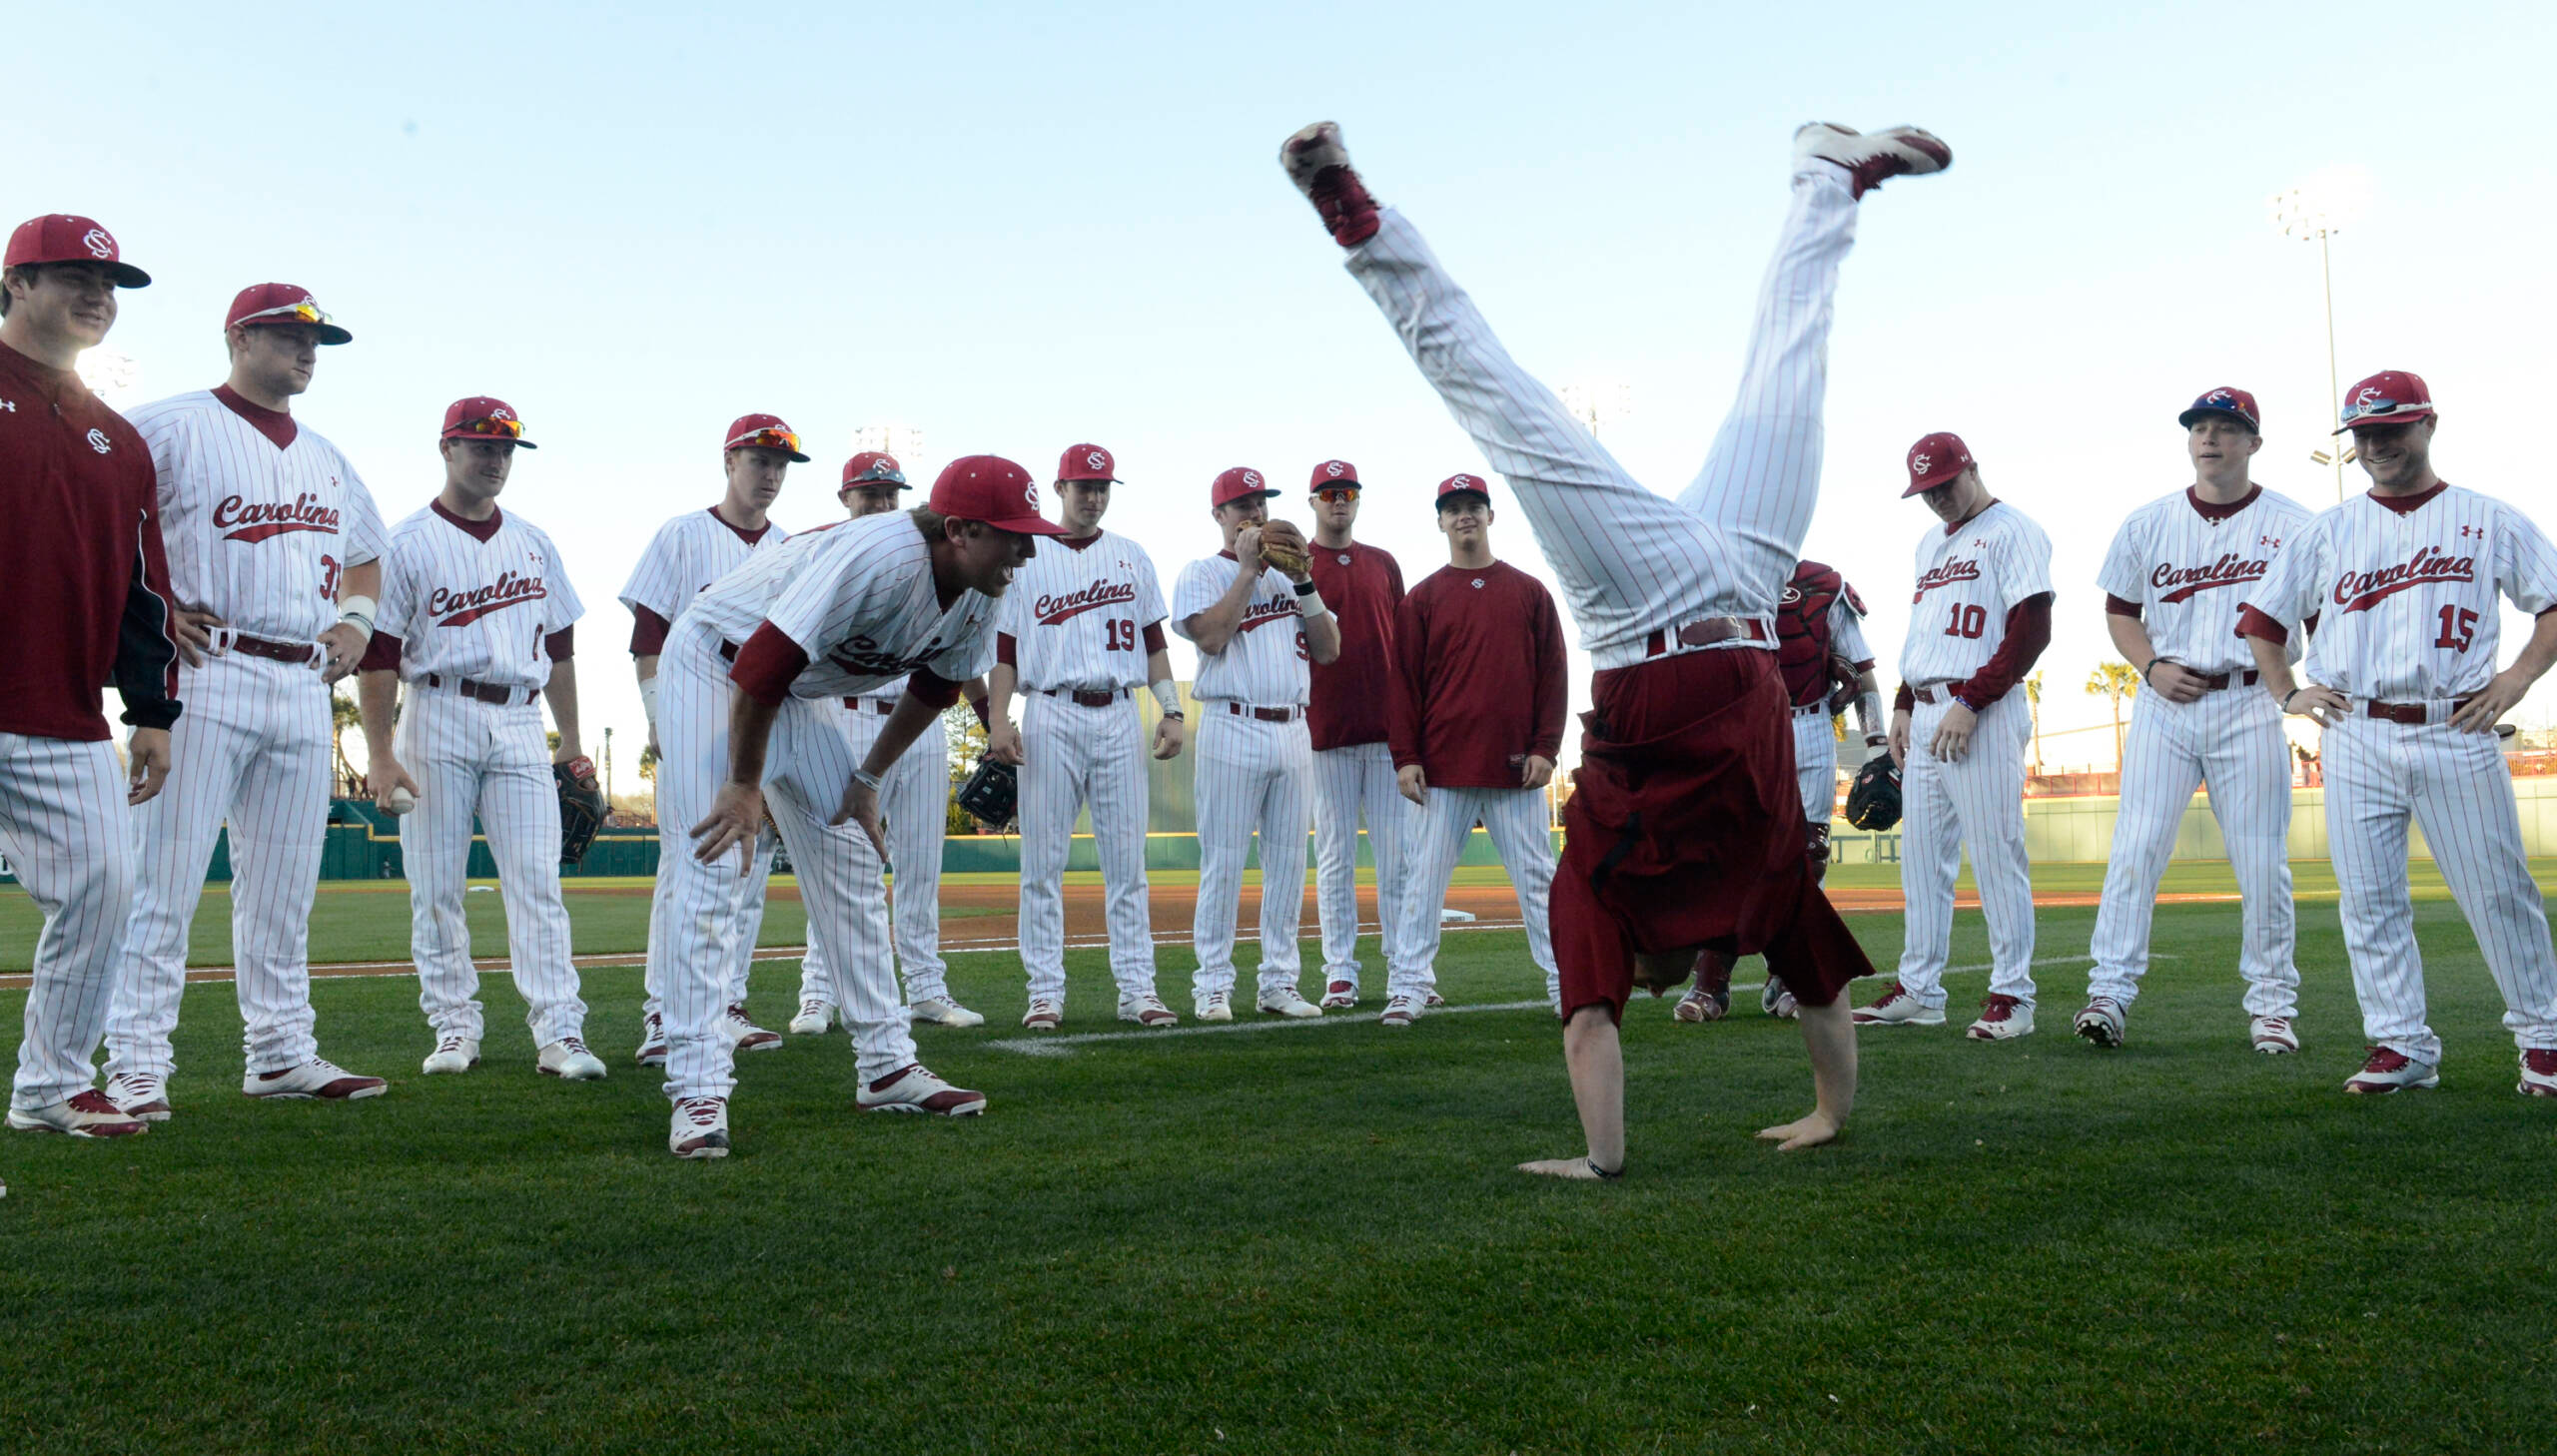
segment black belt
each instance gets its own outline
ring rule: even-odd
[[[446,678],[438,674],[427,673],[423,680],[430,688],[449,688],[463,696],[494,705],[511,705],[516,701],[513,695],[519,692],[523,694],[522,703],[529,704],[537,699],[538,689],[514,688],[484,683],[462,678]]]
[[[1690,647],[1702,647],[1737,638],[1759,641],[1770,640],[1766,627],[1759,620],[1733,617],[1714,617],[1687,623],[1672,631],[1657,629],[1649,634],[1645,648],[1645,657],[1658,657],[1669,652],[1671,640]]]
[[[308,664],[320,656],[320,647],[310,642],[288,643],[235,634],[230,637],[225,651],[294,664]]]
[[[1115,705],[1124,699],[1126,690],[1118,689],[1103,691],[1068,689],[1045,689],[1040,691],[1044,695],[1056,698],[1069,698],[1078,705],[1089,708],[1105,708]]]
[[[2195,673],[2204,691],[2224,690],[2232,685],[2253,686],[2259,682],[2260,674],[2254,670],[2245,670],[2241,672],[2204,675]]]
[[[1252,707],[1229,699],[1226,704],[1227,711],[1232,715],[1249,717],[1260,721],[1276,723],[1285,723],[1293,721],[1303,713],[1303,709],[1296,707]]]
[[[2365,702],[2365,715],[2372,719],[2408,725],[2424,725],[2430,721],[2428,703],[2386,703],[2374,700]],[[2452,701],[2451,707],[2454,714],[2474,700],[2474,695]]]

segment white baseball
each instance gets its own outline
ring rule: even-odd
[[[417,800],[415,795],[404,787],[395,786],[390,790],[384,805],[388,812],[395,815],[404,815],[412,811],[416,806]]]

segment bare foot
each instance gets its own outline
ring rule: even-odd
[[[1517,1165],[1519,1172],[1576,1180],[1596,1181],[1602,1178],[1586,1156],[1580,1156],[1523,1162]]]
[[[1833,1141],[1839,1133],[1839,1123],[1824,1114],[1816,1111],[1793,1122],[1763,1129],[1756,1134],[1758,1139],[1776,1141],[1780,1151],[1816,1146]]]

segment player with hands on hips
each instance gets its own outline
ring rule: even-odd
[[[1989,493],[1972,454],[1958,435],[1941,431],[1922,438],[1908,452],[1909,496],[1920,496],[1941,523],[1924,531],[1917,548],[1917,580],[1890,737],[1892,757],[1903,766],[1905,941],[1897,979],[1876,1002],[1855,1012],[1857,1026],[1940,1026],[1948,997],[1941,984],[1950,950],[1957,876],[1964,849],[1969,848],[1992,941],[1993,970],[1989,996],[1965,1035],[1976,1041],[2010,1040],[2034,1032],[2035,987],[2031,974],[2035,928],[2023,809],[2025,754],[2032,730],[2028,704],[2017,688],[2049,643],[2051,634],[2050,540],[2039,525]]]
[[[1202,1021],[1231,1021],[1237,927],[1245,862],[1259,832],[1263,881],[1258,1009],[1298,1020],[1321,1015],[1297,988],[1312,756],[1305,718],[1310,664],[1337,658],[1341,635],[1310,574],[1303,538],[1290,522],[1269,520],[1267,502],[1278,493],[1258,470],[1237,466],[1218,475],[1211,488],[1212,513],[1224,537],[1225,549],[1184,567],[1171,606],[1174,629],[1200,651],[1195,692],[1203,719],[1195,780],[1202,875],[1194,922],[1194,1013]]]
[[[698,592],[761,549],[777,545],[790,534],[769,521],[769,510],[783,487],[789,465],[806,461],[797,433],[776,414],[752,413],[736,418],[722,435],[721,462],[725,485],[718,504],[683,513],[662,524],[643,552],[618,598],[633,614],[630,649],[653,750],[658,747],[656,731],[658,661],[671,622]],[[769,832],[758,844],[754,871],[738,884],[746,935],[729,953],[733,975],[723,1027],[744,1051],[778,1050],[784,1039],[753,1024],[746,1012],[747,988],[774,842]],[[642,1039],[634,1060],[643,1067],[663,1067],[666,1055],[662,999],[652,980],[645,988]],[[665,882],[659,881],[651,902],[652,938],[667,903]]]
[[[359,1099],[383,1093],[386,1082],[343,1070],[319,1056],[309,984],[308,935],[323,861],[334,776],[333,683],[353,671],[369,643],[382,582],[385,529],[369,491],[346,455],[290,412],[293,398],[309,389],[321,349],[353,340],[301,287],[267,283],[240,291],[223,328],[231,367],[226,383],[142,405],[131,417],[152,450],[177,608],[181,697],[191,708],[172,732],[172,788],[137,813],[139,882],[107,1035],[107,1095],[131,1115],[166,1120],[190,934],[216,844],[229,826],[235,986],[245,1027],[243,1092],[253,1097]]]
[[[1399,790],[1386,722],[1392,675],[1392,623],[1404,593],[1398,565],[1387,551],[1351,539],[1362,493],[1354,464],[1335,458],[1313,466],[1310,482],[1316,531],[1308,554],[1311,578],[1340,628],[1341,647],[1336,660],[1312,665],[1307,714],[1312,753],[1317,914],[1324,959],[1322,1009],[1347,1009],[1359,1004],[1356,873],[1358,830],[1363,814],[1376,878],[1380,955],[1390,966],[1401,929],[1407,871],[1405,845],[1415,816]]]
[[[2328,841],[2337,879],[2341,925],[2369,1048],[2344,1090],[2368,1095],[2436,1086],[2443,1048],[2426,1021],[2426,992],[2408,879],[2408,820],[2419,826],[2500,991],[2519,1057],[2521,1093],[2557,1097],[2557,967],[2541,892],[2532,877],[2497,722],[2557,660],[2557,549],[2530,516],[2497,498],[2443,482],[2429,460],[2439,414],[2421,377],[2393,369],[2359,380],[2345,395],[2339,434],[2349,430],[2372,489],[2316,515],[2282,548],[2265,580],[2248,593],[2240,625],[2266,692],[2284,709],[2321,725]],[[2534,616],[2532,630],[2512,664],[2497,671],[2501,601]],[[2298,680],[2288,657],[2292,631],[2316,620]]]
[[[1567,717],[1568,665],[1562,626],[1552,598],[1538,580],[1492,556],[1490,485],[1477,475],[1458,473],[1437,485],[1435,518],[1449,545],[1449,564],[1421,581],[1398,605],[1391,638],[1393,672],[1387,686],[1390,752],[1401,795],[1420,811],[1411,827],[1399,932],[1389,938],[1389,986],[1381,1025],[1408,1026],[1424,1012],[1435,991],[1434,957],[1442,939],[1438,908],[1475,822],[1485,825],[1516,893],[1532,962],[1542,973],[1546,997],[1560,1013],[1561,991],[1549,926],[1549,898],[1556,867],[1547,794]]]
[[[1837,794],[1835,719],[1852,704],[1868,754],[1887,747],[1887,727],[1873,670],[1876,662],[1860,627],[1867,608],[1836,569],[1808,559],[1798,563],[1780,598],[1777,615],[1778,663],[1790,701],[1796,775],[1807,824],[1806,853],[1816,885],[1825,880]],[[1695,984],[1673,1009],[1674,1020],[1691,1023],[1716,1022],[1728,1014],[1732,962],[1711,950],[1699,959]],[[1779,976],[1770,971],[1761,986],[1761,1011],[1779,1019],[1795,1019],[1800,1005]]]
[[[926,507],[829,524],[800,534],[719,580],[678,617],[660,659],[660,876],[675,878],[671,934],[653,939],[647,951],[667,1004],[669,1150],[681,1158],[724,1157],[730,1145],[728,1100],[734,1086],[734,1047],[718,1030],[726,974],[716,955],[739,911],[729,882],[745,873],[768,811],[790,855],[855,1048],[860,1109],[966,1116],[985,1109],[984,1094],[953,1087],[919,1063],[886,941],[887,912],[880,786],[918,737],[992,663],[997,608],[1017,569],[1035,556],[1035,538],[1060,531],[1040,516],[1038,486],[1015,462],[973,454],[943,468]],[[908,687],[859,759],[845,730],[840,702],[901,679]]]
[[[607,1071],[581,1038],[585,1013],[560,886],[561,817],[553,764],[567,764],[592,777],[581,750],[572,625],[583,612],[556,547],[543,530],[497,504],[520,451],[535,448],[514,408],[493,396],[471,396],[447,406],[437,441],[445,478],[437,497],[391,529],[380,617],[360,675],[360,707],[377,805],[407,815],[400,838],[410,887],[421,1006],[437,1041],[422,1068],[427,1076],[465,1073],[477,1064],[485,1029],[464,906],[475,816],[497,870],[505,913],[512,983],[526,1003],[537,1073],[570,1081],[601,1080]],[[556,752],[546,746],[540,704],[546,699],[559,736]]]
[[[1857,1048],[1841,993],[1872,964],[1808,873],[1774,652],[1774,613],[1817,502],[1824,437],[1827,345],[1840,266],[1852,246],[1860,199],[1889,178],[1937,173],[1952,165],[1950,148],[1923,130],[1899,127],[1871,136],[1816,122],[1795,132],[1787,217],[1757,298],[1739,388],[1698,476],[1673,499],[1633,480],[1558,398],[1518,367],[1406,218],[1375,203],[1330,122],[1289,136],[1279,160],[1414,363],[1496,472],[1506,478],[1555,575],[1597,670],[1549,913],[1565,1014],[1564,1054],[1587,1153],[1520,1164],[1522,1172],[1578,1179],[1613,1179],[1626,1168],[1620,1016],[1637,980],[1656,994],[1683,981],[1707,946],[1728,955],[1764,952],[1796,994],[1818,1101],[1812,1113],[1759,1133],[1787,1150],[1831,1141],[1853,1109]]]
[[[42,915],[6,1120],[11,1128],[105,1138],[143,1133],[148,1124],[117,1108],[96,1086],[92,1060],[104,1032],[132,906],[136,873],[131,811],[161,793],[171,766],[170,727],[181,719],[169,580],[151,450],[135,428],[88,390],[74,369],[81,353],[100,345],[119,315],[118,291],[150,285],[105,229],[88,218],[49,214],[15,228],[0,264],[0,503],[12,525],[0,538],[0,574],[15,586],[16,620],[0,638],[0,851]],[[130,766],[118,765],[100,688],[117,687],[130,733]]]
[[[2240,970],[2252,1049],[2267,1056],[2298,1051],[2294,905],[2286,845],[2292,805],[2289,755],[2278,706],[2261,692],[2247,643],[2234,630],[2242,603],[2310,517],[2307,507],[2251,482],[2248,465],[2261,443],[2257,402],[2243,389],[2220,387],[2203,394],[2179,415],[2195,483],[2141,506],[2122,525],[2099,573],[2115,650],[2143,673],[2123,755],[2120,806],[2091,944],[2090,1000],[2074,1021],[2076,1034],[2099,1047],[2120,1047],[2147,960],[2155,895],[2194,791],[2204,785],[2241,893]],[[2286,653],[2296,660],[2298,633],[2293,632]]]
[[[1148,1028],[1169,1028],[1179,1021],[1158,994],[1145,859],[1148,813],[1147,740],[1131,699],[1150,691],[1161,713],[1150,750],[1154,760],[1170,760],[1184,747],[1186,724],[1162,626],[1169,611],[1152,560],[1140,543],[1101,526],[1117,481],[1114,455],[1099,445],[1081,442],[1062,452],[1056,482],[1063,533],[1021,570],[1003,603],[989,701],[989,757],[1020,768],[1018,814],[1021,830],[1020,944],[1028,982],[1024,1028],[1051,1032],[1061,1025],[1066,997],[1063,884],[1076,816],[1088,805],[1106,893],[1106,921],[1119,1020]],[[1007,715],[1016,695],[1024,706],[1018,730]]]
[[[939,951],[939,884],[951,789],[946,725],[936,714],[884,774],[878,795],[894,882],[890,907],[891,934],[877,935],[865,920],[863,940],[849,948],[828,947],[813,938],[802,965],[800,1010],[790,1026],[797,1034],[822,1034],[833,1019],[836,1005],[834,965],[842,955],[892,959],[913,1022],[964,1029],[984,1025],[984,1016],[959,1004],[948,991],[946,963]],[[853,519],[901,510],[903,491],[911,488],[895,455],[866,450],[851,457],[844,465],[837,497]],[[840,702],[855,758],[865,756],[904,697],[905,681],[893,678],[883,685]],[[960,685],[962,694],[984,719],[987,690],[973,677]]]

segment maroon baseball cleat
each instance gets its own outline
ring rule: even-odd
[[[1322,121],[1299,130],[1282,144],[1280,160],[1291,180],[1315,207],[1325,227],[1339,246],[1352,249],[1372,238],[1379,225],[1377,206],[1350,164],[1336,123]]]
[[[2520,1076],[2517,1092],[2525,1095],[2557,1097],[2557,1049],[2526,1049],[2519,1054]]]
[[[8,1126],[18,1130],[53,1131],[81,1137],[106,1138],[139,1135],[149,1130],[146,1123],[118,1109],[100,1090],[90,1089],[59,1102],[33,1109],[9,1108],[6,1118]]]
[[[1954,160],[1950,147],[1933,135],[1915,127],[1897,127],[1869,136],[1832,124],[1812,122],[1796,133],[1796,158],[1816,158],[1837,164],[1851,173],[1853,195],[1858,199],[1890,177],[1931,175],[1948,169]]]
[[[244,1075],[243,1093],[252,1097],[288,1099],[355,1100],[382,1095],[388,1087],[384,1079],[353,1074],[317,1057],[295,1067],[268,1073],[249,1072]]]
[[[2374,1046],[2360,1071],[2343,1086],[2347,1092],[2367,1095],[2391,1093],[2403,1090],[2436,1088],[2439,1080],[2434,1066],[2417,1062],[2391,1049]]]
[[[987,1099],[982,1092],[954,1088],[919,1064],[911,1064],[862,1087],[857,1095],[858,1106],[865,1111],[888,1111],[959,1116],[983,1113]]]

